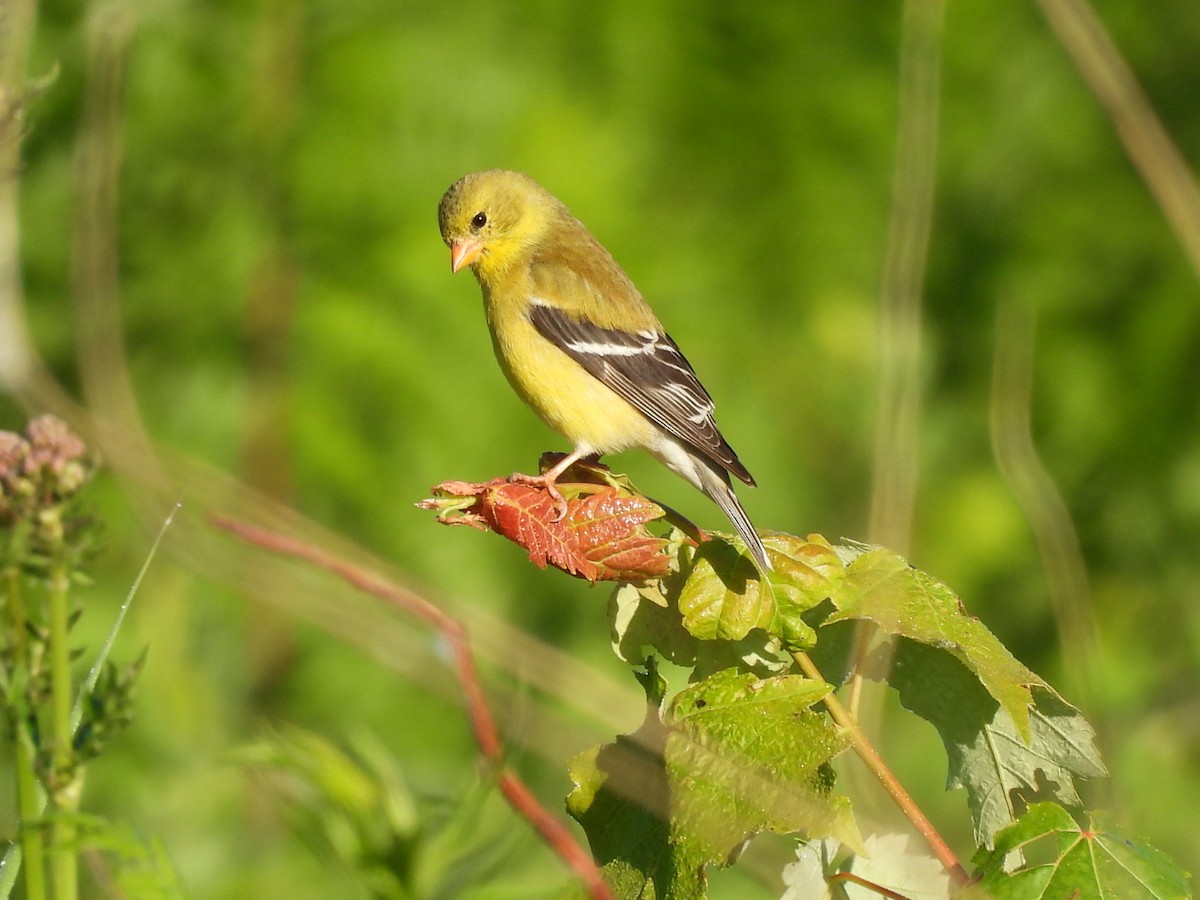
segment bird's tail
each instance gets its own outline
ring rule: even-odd
[[[769,560],[763,543],[733,490],[727,473],[710,465],[702,464],[696,466],[703,490],[725,513],[746,545],[755,563],[761,572],[773,571],[773,567]]]

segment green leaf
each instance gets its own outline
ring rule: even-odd
[[[776,569],[764,580],[745,556],[723,541],[708,541],[697,549],[679,596],[679,607],[687,631],[701,640],[741,640],[756,628],[778,637],[794,649],[806,649],[815,643],[815,633],[800,616],[827,598],[839,585],[844,575],[844,568],[834,548],[818,534],[804,539],[784,534],[773,534],[764,539]]]
[[[815,630],[800,617],[834,594],[840,586],[845,576],[845,567],[836,549],[820,535],[811,534],[805,539],[778,533],[765,539],[775,567],[768,577],[773,587],[781,619],[781,637],[789,648],[796,650],[808,650],[816,644]]]
[[[610,597],[608,613],[612,645],[617,656],[632,665],[643,665],[651,653],[679,666],[693,668],[691,680],[696,681],[723,669],[735,667],[764,677],[784,672],[793,665],[792,657],[784,648],[782,639],[755,627],[743,638],[736,640],[699,640],[685,629],[679,612],[664,595],[662,582],[655,581],[641,584],[626,583],[618,587]]]
[[[632,665],[639,666],[646,663],[648,648],[658,655],[677,665],[690,667],[695,661],[697,639],[683,628],[678,610],[669,606],[658,587],[658,581],[647,584],[625,583],[616,588],[610,597],[608,614],[613,650],[619,658]]]
[[[948,753],[948,788],[966,787],[977,843],[988,847],[996,831],[1012,822],[1023,805],[1045,796],[1074,807],[1081,805],[1073,779],[1106,774],[1094,742],[1094,732],[1078,711],[1017,660],[979,620],[967,614],[954,592],[888,550],[853,548],[841,586],[832,598],[837,611],[826,619],[820,635],[823,648],[827,629],[837,640],[839,655],[846,636],[837,624],[853,619],[867,619],[897,638],[894,656],[886,676],[905,706],[936,726]]]
[[[759,579],[752,563],[732,546],[722,541],[709,541],[700,545],[695,554],[691,570],[679,594],[678,605],[686,630],[700,640],[741,640],[755,627],[774,632],[780,624],[773,594]]]
[[[575,787],[567,797],[567,809],[584,829],[595,861],[616,898],[635,897],[653,900],[705,897],[704,861],[695,845],[685,838],[674,840],[670,820],[669,788],[662,753],[664,731],[656,709],[651,709],[642,727],[632,735],[618,737],[616,742],[581,753],[571,761],[568,772]]]
[[[669,705],[665,718],[669,729],[665,747],[666,766],[673,791],[673,825],[701,846],[707,863],[721,864],[748,838],[762,831],[789,833],[802,830],[814,838],[830,835],[851,843],[859,840],[846,798],[830,796],[834,776],[828,762],[848,746],[848,741],[825,717],[809,708],[829,692],[829,685],[793,675],[759,679],[747,673],[726,670],[680,692]]]
[[[752,629],[746,637],[737,641],[697,641],[694,667],[689,680],[696,683],[724,669],[735,668],[762,678],[785,673],[795,665],[791,655],[784,647],[781,639],[760,629]]]
[[[727,864],[746,840],[759,832],[804,832],[813,837],[831,835],[855,846],[862,845],[846,798],[832,796],[832,758],[847,747],[847,740],[825,717],[810,708],[829,691],[829,685],[790,675],[763,679],[729,668],[678,693],[659,716],[654,690],[647,719],[636,733],[576,757],[570,768],[575,787],[568,798],[568,808],[587,833],[592,852],[617,896],[676,898],[704,896],[705,867]]]
[[[873,622],[885,632],[938,648],[952,654],[970,670],[1008,714],[1023,739],[1029,740],[1028,710],[1032,702],[1031,686],[1044,684],[1041,679],[1019,662],[979,620],[966,612],[957,596],[945,585],[923,572],[912,567],[899,555],[883,549],[873,549],[862,553],[849,564],[846,577],[833,599],[838,610],[827,621],[831,623],[848,619],[865,619]]]
[[[1095,814],[1089,828],[1081,829],[1065,808],[1049,803],[1034,804],[1019,821],[997,834],[995,849],[977,855],[979,889],[995,900],[1024,900],[1028,898],[1090,900],[1132,897],[1174,900],[1191,896],[1187,873],[1162,852],[1120,830],[1102,813]],[[1004,862],[1018,859],[1017,868],[1006,871]]]
[[[81,695],[79,705],[79,722],[73,736],[73,745],[79,764],[98,756],[111,740],[127,727],[133,719],[135,686],[146,661],[147,647],[133,663],[120,667],[108,659],[100,666],[91,692]]]
[[[1107,774],[1094,743],[1095,732],[1078,711],[1042,683],[1032,688],[1033,705],[1026,712],[1028,738],[1020,733],[1014,720],[954,654],[901,638],[886,680],[897,690],[903,705],[935,726],[946,748],[948,763],[948,788],[966,787],[977,845],[990,846],[994,834],[1017,818],[1018,805],[1046,796],[1072,807],[1081,805],[1073,780]]]

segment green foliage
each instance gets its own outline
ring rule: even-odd
[[[483,885],[504,884],[508,861],[520,839],[485,803],[491,791],[482,786],[453,801],[419,796],[409,786],[391,753],[373,737],[359,736],[346,749],[313,732],[287,726],[235,751],[231,759],[262,779],[286,815],[290,828],[341,870],[347,884],[359,885],[368,896],[393,900],[436,900],[475,895]]]
[[[622,658],[647,668],[637,676],[647,691],[648,715],[640,730],[574,759],[568,808],[587,833],[596,859],[618,897],[706,897],[706,868],[730,865],[745,842],[762,832],[802,835],[811,841],[830,839],[863,851],[847,797],[834,793],[831,761],[853,744],[860,755],[868,751],[816,707],[834,688],[797,674],[777,674],[789,647],[797,663],[806,658],[780,608],[802,608],[815,637],[804,642],[819,657],[832,658],[845,649],[845,623],[856,622],[891,638],[892,665],[865,660],[866,671],[882,672],[905,706],[936,726],[947,750],[949,788],[965,787],[979,846],[1012,849],[1010,828],[1025,805],[1051,797],[1062,816],[1081,805],[1075,782],[1105,774],[1089,723],[1047,684],[1016,660],[949,588],[890,551],[858,545],[835,546],[816,535],[804,540],[776,534],[767,545],[779,571],[761,578],[733,545],[718,537],[693,549],[676,541],[675,573],[648,583],[618,587],[609,609],[615,649]],[[656,652],[677,665],[696,665],[688,685],[670,697],[653,659]],[[729,667],[711,673],[698,669],[703,645],[724,645]],[[745,651],[745,642],[753,630],[766,635],[757,645],[772,650],[774,673]],[[1071,889],[1081,886],[1081,874],[1069,869],[1057,875]],[[1162,858],[1146,844],[1131,844],[1130,853]],[[834,653],[821,646],[828,634]]]
[[[112,237],[119,274],[120,357],[145,430],[170,449],[264,487],[251,445],[270,436],[272,488],[288,503],[489,624],[501,619],[606,673],[597,638],[603,598],[564,578],[544,577],[502,542],[431,533],[409,504],[446,476],[506,472],[561,444],[520,408],[492,362],[474,287],[450,279],[433,217],[438,195],[465,170],[499,164],[526,169],[559,193],[614,251],[706,379],[723,428],[762,486],[743,497],[755,522],[794,531],[867,534],[880,324],[877,307],[897,130],[897,5],[765,4],[405,4],[347,2],[120,5],[135,21],[112,121],[122,150]],[[1200,624],[1200,432],[1196,279],[1111,125],[1033,3],[947,4],[941,51],[937,201],[922,308],[921,414],[911,560],[953,585],[1017,658],[1085,709],[1103,740],[1121,816],[1196,871],[1200,770],[1193,747]],[[153,640],[136,728],[88,772],[88,805],[164,837],[189,886],[218,900],[257,896],[329,897],[331,890],[309,847],[255,816],[253,787],[212,763],[263,721],[300,721],[327,735],[364,723],[400,757],[414,781],[450,794],[477,751],[453,701],[412,671],[440,673],[419,647],[380,648],[380,631],[349,596],[213,555],[189,536],[126,627],[140,644]],[[90,67],[104,11],[82,3],[39,3],[29,73],[60,73],[22,112],[22,159],[5,172],[19,181],[19,266],[32,345],[67,393],[95,402],[112,385],[90,381],[79,355],[94,322],[71,316],[80,281],[76,162],[83,160],[84,101],[105,78]],[[1053,615],[1055,554],[1044,556],[994,457],[988,415],[999,299],[1036,310],[1036,335],[1030,335],[1031,438],[1074,523],[1105,658],[1095,678],[1072,667]],[[1193,0],[1134,4],[1099,0],[1094,5],[1186,160],[1200,160],[1200,129],[1194,87],[1200,24]],[[157,522],[141,519],[148,482],[102,476],[91,492],[108,535],[77,640],[119,600]],[[788,664],[781,640],[755,628],[740,642],[695,641],[673,618],[661,625],[708,674],[750,659],[765,676]],[[572,753],[542,739],[541,668],[521,669],[535,713],[516,715],[510,736],[523,770]],[[672,475],[631,453],[621,458],[650,492],[707,526],[719,518]],[[831,682],[837,670],[825,657],[849,641],[854,622],[824,626],[812,655]],[[939,778],[947,760],[918,742],[890,747],[904,765]],[[270,260],[291,262],[294,292],[262,295]],[[927,653],[920,662],[977,681],[950,653]],[[210,500],[209,485],[173,469],[171,486]],[[20,401],[0,395],[1,426],[25,421]],[[638,694],[605,711],[631,724],[641,715]],[[978,685],[971,720],[984,720],[995,698]],[[558,863],[536,849],[525,857],[557,879]],[[248,592],[286,610],[280,618],[244,601]],[[329,632],[299,624],[317,607]],[[627,606],[638,623],[662,607]]]
[[[826,621],[830,623],[852,619],[869,621],[885,633],[946,651],[960,661],[1013,719],[1024,738],[1028,737],[1028,709],[1032,701],[1031,688],[1042,681],[1020,663],[979,620],[968,614],[955,594],[930,576],[913,568],[897,554],[878,547],[856,556],[853,547],[848,553],[853,557],[848,566],[841,593],[831,597],[838,610]]]
[[[613,595],[610,611],[614,650],[621,659],[640,666],[649,647],[676,665],[695,667],[697,674],[708,674],[735,663],[761,671],[777,671],[791,664],[790,652],[810,648],[815,642],[815,633],[803,616],[835,591],[845,572],[834,547],[818,535],[803,539],[777,534],[765,539],[775,567],[765,580],[758,576],[751,562],[730,543],[718,540],[706,542],[696,549],[687,545],[682,534],[676,531],[668,544],[681,561],[685,571],[663,579],[623,585]],[[666,597],[677,596],[674,608]]]
[[[829,763],[847,747],[847,741],[826,718],[810,708],[828,692],[830,686],[793,675],[761,678],[727,669],[679,692],[670,702],[665,722],[669,729],[664,754],[681,831],[703,848],[705,864],[719,864],[731,859],[742,842],[765,830],[784,834],[800,830],[853,842],[857,837],[845,798],[830,797],[834,777]]]
[[[1068,898],[1092,900],[1115,897],[1142,897],[1155,900],[1179,900],[1191,896],[1187,874],[1164,854],[1128,834],[1104,814],[1096,813],[1083,828],[1061,807],[1050,803],[1038,803],[997,835],[994,848],[980,853],[976,861],[979,867],[978,896],[1001,900]]]
[[[144,651],[134,662],[121,667],[108,660],[104,661],[96,683],[91,690],[83,693],[80,719],[75,729],[74,749],[81,764],[99,755],[111,740],[133,720],[134,689],[143,669],[148,651]]]
[[[1107,774],[1095,744],[1095,733],[1080,713],[1046,685],[1033,687],[1030,703],[1021,709],[1027,725],[1023,734],[1009,712],[996,702],[969,671],[942,650],[908,642],[900,642],[887,682],[899,692],[902,704],[937,727],[948,756],[947,788],[965,787],[977,844],[989,847],[997,830],[1012,822],[1023,804],[1044,794],[1075,810],[1080,804],[1075,779],[1099,777]]]
[[[621,896],[701,897],[707,866],[729,864],[746,841],[760,832],[792,833],[799,830],[857,841],[846,798],[831,797],[833,775],[828,763],[847,746],[828,720],[810,708],[828,692],[829,686],[793,675],[761,679],[729,668],[679,692],[661,710],[663,684],[652,667],[642,679],[648,686],[649,713],[640,731],[577,757],[570,767],[575,788],[567,800],[569,811],[585,828],[597,859]]]
[[[865,672],[885,670],[887,682],[898,691],[902,704],[936,726],[948,753],[948,788],[966,787],[976,842],[989,847],[993,834],[1013,820],[1021,802],[1044,792],[1075,808],[1080,802],[1073,780],[1107,774],[1095,745],[1095,733],[1083,716],[1033,673],[1019,663],[979,620],[967,614],[958,597],[942,584],[887,550],[876,549],[857,554],[852,550],[842,593],[832,598],[838,610],[825,620],[828,625],[851,619],[867,620],[895,639],[894,658],[878,667],[867,661]],[[879,654],[888,657],[894,648],[885,648]]]
[[[729,544],[720,541],[704,543],[697,551],[679,598],[679,606],[686,630],[699,640],[737,641],[746,637],[753,628],[778,636],[787,649],[807,649],[815,640],[811,627],[801,617],[833,592],[844,571],[833,548],[817,535],[805,540],[777,534],[768,540],[775,569],[760,581],[753,566]]]
[[[80,688],[73,677],[72,630],[81,618],[82,604],[69,588],[84,577],[83,565],[93,556],[96,523],[84,508],[82,491],[92,475],[83,442],[61,420],[45,415],[30,422],[24,435],[0,430],[0,577],[3,618],[0,627],[0,696],[4,725],[4,741],[15,763],[12,769],[17,806],[17,836],[5,853],[6,897],[20,871],[27,900],[41,900],[46,896],[48,872],[56,899],[71,900],[78,894],[76,857],[80,849],[108,841],[117,853],[133,860],[135,869],[153,874],[158,886],[152,896],[171,896],[160,848],[146,849],[126,832],[116,838],[116,829],[96,817],[81,817],[78,811],[85,766],[132,720],[133,690],[145,657],[122,669],[107,661],[105,647],[93,682]],[[133,896],[149,896],[139,888],[128,888]]]
[[[133,900],[182,900],[190,895],[181,881],[167,847],[159,838],[146,839],[128,825],[116,823],[101,817],[76,814],[73,818],[80,850],[103,852],[106,862],[111,861],[112,888]]]

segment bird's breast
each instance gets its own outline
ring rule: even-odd
[[[528,303],[507,304],[494,302],[500,298],[489,296],[484,299],[496,358],[515,392],[539,415],[543,421],[573,444],[602,455],[648,444],[657,430],[650,421],[626,401],[589,373],[538,331],[528,319]]]

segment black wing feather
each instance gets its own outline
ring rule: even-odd
[[[655,331],[629,332],[604,328],[571,313],[535,302],[530,308],[530,321],[540,333],[663,430],[693,447],[721,467],[752,486],[755,482],[719,431],[713,417],[713,401],[698,379],[692,367],[672,339],[664,333]]]

